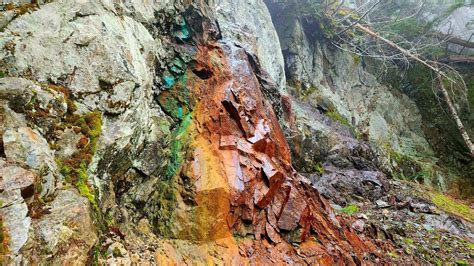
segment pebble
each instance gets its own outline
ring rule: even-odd
[[[390,206],[391,205],[386,202],[382,200],[378,200],[375,202],[378,208],[389,208]]]
[[[363,232],[365,228],[365,222],[361,219],[358,220],[352,224],[352,228],[359,232]]]

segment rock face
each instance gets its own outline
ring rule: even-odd
[[[216,42],[211,45],[198,44],[195,56],[195,69],[189,69],[186,75],[186,83],[191,99],[196,99],[194,108],[186,106],[190,113],[185,115],[186,130],[187,147],[184,152],[191,155],[183,160],[183,166],[178,173],[180,178],[191,185],[194,195],[180,195],[184,204],[188,205],[177,218],[177,236],[200,240],[211,240],[229,237],[232,233],[243,236],[253,235],[256,241],[252,247],[260,251],[249,259],[263,263],[271,261],[269,250],[262,250],[264,244],[259,242],[266,237],[276,244],[282,245],[294,241],[306,242],[312,233],[318,234],[321,244],[315,242],[306,252],[314,252],[314,256],[306,258],[306,262],[332,262],[340,260],[353,263],[352,255],[362,262],[364,252],[376,252],[370,241],[366,243],[356,236],[354,232],[335,219],[327,204],[303,177],[299,175],[292,169],[289,148],[272,109],[268,107],[261,92],[260,85],[245,50],[224,42]],[[326,253],[322,247],[330,245],[338,246],[336,254]],[[297,264],[300,260],[287,245],[289,259]],[[295,240],[282,238],[284,232],[292,236]],[[223,228],[218,224],[227,224],[228,228]],[[345,248],[350,246],[354,247],[354,251]],[[180,221],[186,222],[181,226]],[[200,75],[204,71],[206,76]],[[191,225],[188,221],[195,221]]]
[[[34,184],[35,178],[34,174],[26,170],[16,166],[8,166],[5,161],[1,162],[2,169],[0,170],[0,174],[3,178],[2,182],[0,185],[3,192],[1,195],[2,206],[0,214],[2,218],[3,224],[8,229],[10,241],[10,245],[9,248],[13,254],[17,254],[22,246],[25,244],[28,238],[28,230],[31,224],[31,218],[27,217],[28,209],[22,196],[22,190],[26,190]]]
[[[384,264],[390,260],[385,254],[394,250],[393,242],[365,233],[372,223],[334,213],[328,198],[339,205],[348,204],[359,197],[375,202],[385,196],[390,186],[375,162],[377,157],[367,144],[354,138],[350,131],[321,114],[308,102],[294,101],[286,94],[284,64],[278,36],[271,22],[270,14],[263,2],[251,0],[231,1],[114,1],[86,0],[82,1],[11,1],[0,17],[0,72],[4,77],[0,78],[0,174],[1,256],[9,264],[165,264],[169,263],[226,264]],[[334,91],[328,103],[342,97],[365,97],[367,93],[351,93],[341,89]],[[370,131],[382,134],[390,123],[382,119],[376,126],[385,128]],[[288,131],[298,129],[297,138],[287,142]],[[396,127],[409,120],[391,116]],[[431,222],[439,227],[450,227],[442,219]],[[389,103],[394,96],[381,104],[375,119]],[[317,59],[330,51],[317,54],[303,54]],[[387,92],[379,92],[375,97],[389,96]],[[349,81],[330,88],[349,86]],[[346,110],[342,103],[337,110]],[[356,111],[366,112],[365,106]]]
[[[231,41],[242,47],[247,51],[257,57],[263,70],[267,72],[270,78],[277,84],[278,88],[284,88],[286,82],[283,57],[280,46],[280,42],[272,23],[270,14],[263,1],[253,0],[255,1],[245,0],[234,1],[224,0],[218,0],[209,5],[214,11],[224,39]]]
[[[321,110],[337,120],[346,120],[348,125],[356,128],[367,137],[370,142],[379,144],[379,146],[388,145],[398,152],[405,153],[432,153],[420,127],[421,118],[415,104],[407,97],[391,90],[387,87],[378,83],[375,77],[366,71],[362,59],[331,47],[310,34],[313,25],[303,23],[296,16],[292,19],[282,18],[282,11],[277,4],[271,4],[277,31],[282,41],[282,48],[285,59],[285,65],[291,90],[290,92],[297,102],[308,103],[308,105],[299,108],[313,108],[309,112]],[[301,117],[308,120],[306,111],[301,114],[296,110],[296,115]],[[311,127],[316,128],[321,128],[325,126],[316,124],[320,121],[315,121]]]
[[[348,141],[348,136],[354,137],[357,141],[366,140],[375,153],[378,162],[376,164],[382,171],[393,176],[402,176],[423,182],[442,191],[446,191],[453,187],[458,180],[457,173],[452,173],[440,159],[441,154],[433,152],[432,145],[436,146],[436,141],[443,141],[431,137],[435,122],[427,122],[426,111],[421,115],[418,106],[427,109],[426,104],[421,103],[415,97],[433,97],[430,90],[427,95],[414,92],[421,89],[411,87],[405,91],[406,95],[400,89],[381,83],[380,79],[371,74],[374,63],[336,48],[324,40],[318,32],[318,22],[307,18],[289,14],[280,1],[267,1],[280,39],[285,62],[285,70],[288,81],[287,100],[290,114],[285,125],[285,132],[288,137],[297,169],[304,172],[313,172],[312,168],[318,163],[324,163],[326,159],[337,154],[341,155],[341,145],[346,146],[346,151],[353,149],[354,142]],[[347,129],[347,134],[334,134],[334,124],[338,124]],[[467,114],[465,120],[469,125],[470,119]]]
[[[2,249],[8,251],[8,257],[2,256],[6,262],[15,263],[49,263],[54,255],[56,261],[61,263],[86,262],[89,258],[89,252],[96,243],[97,239],[88,200],[80,196],[77,191],[67,189],[62,183],[65,179],[60,173],[56,162],[54,153],[46,139],[51,137],[49,125],[65,111],[64,97],[56,92],[37,85],[31,81],[19,78],[4,78],[0,80],[2,111],[2,155],[0,171],[1,181],[0,187],[2,227],[9,241],[7,246]]]
[[[466,5],[464,6],[460,6],[454,10],[442,21],[441,21],[437,27],[439,31],[445,34],[451,34],[464,40],[469,40],[474,32],[474,27],[472,24],[471,19],[474,14],[474,8],[471,3],[471,6]],[[460,52],[463,52],[463,54],[474,54],[474,48],[465,48],[451,44],[450,49]]]
[[[24,166],[39,177],[28,182],[6,181],[4,193],[14,189],[18,202],[14,210],[5,209],[5,224],[11,236],[9,247],[14,261],[69,263],[73,260],[86,262],[100,230],[124,237],[128,235],[139,237],[140,232],[151,226],[151,233],[185,240],[210,241],[225,239],[229,246],[241,247],[240,260],[269,261],[275,244],[287,253],[288,262],[311,261],[363,261],[366,251],[378,255],[372,242],[360,239],[344,221],[336,219],[328,204],[306,180],[292,169],[290,151],[272,108],[261,91],[277,91],[285,82],[281,52],[275,57],[264,49],[279,51],[278,39],[271,25],[269,14],[262,2],[252,9],[253,2],[243,2],[245,10],[240,9],[235,3],[220,1],[208,7],[204,4],[176,5],[174,9],[164,8],[162,4],[119,3],[112,5],[98,1],[72,2],[57,1],[39,6],[31,3],[27,12],[9,22],[5,27],[3,41],[7,45],[2,54],[8,76],[27,76],[32,80],[7,78],[2,80],[3,116],[22,118],[15,124],[13,119],[6,119],[2,131],[2,149],[8,164]],[[238,24],[248,10],[260,22],[260,26],[248,29]],[[309,254],[301,258],[290,242],[312,242],[301,251]],[[231,237],[236,234],[256,240],[241,246]],[[23,186],[32,187],[28,198],[18,198]],[[14,172],[5,167],[5,177],[16,180]],[[310,234],[318,234],[320,243],[313,241]],[[260,32],[268,35],[263,39],[255,38]],[[18,182],[20,187],[12,187],[9,182]],[[240,17],[229,16],[239,10]],[[151,5],[157,14],[149,14]],[[215,22],[214,11],[222,28]],[[12,210],[22,217],[11,216]],[[117,257],[111,245],[112,257]],[[20,2],[16,8],[25,8]]]

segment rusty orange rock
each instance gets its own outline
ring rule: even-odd
[[[290,149],[271,106],[267,102],[261,91],[261,86],[248,60],[248,56],[244,49],[221,43],[214,43],[210,45],[198,45],[195,60],[195,68],[187,71],[187,88],[196,105],[192,108],[193,117],[192,142],[186,154],[194,154],[181,170],[187,176],[192,176],[195,188],[195,201],[198,207],[194,207],[192,228],[186,235],[197,240],[212,241],[237,234],[252,235],[254,240],[236,244],[241,250],[240,255],[256,263],[283,262],[285,256],[291,257],[293,262],[310,263],[318,263],[323,265],[342,264],[360,264],[371,253],[379,264],[384,260],[371,242],[355,233],[345,220],[336,216],[329,205],[309,183],[304,177],[295,172],[291,165]],[[298,248],[290,244],[295,241],[303,243]],[[284,108],[291,108],[288,102]]]

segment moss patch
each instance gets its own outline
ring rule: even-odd
[[[347,215],[351,216],[358,212],[359,212],[359,208],[356,205],[352,204],[347,206],[346,207],[339,210],[337,212],[346,214]]]
[[[357,55],[353,55],[352,57],[353,57],[354,64],[357,65],[361,64],[362,60],[362,57]]]
[[[74,185],[82,196],[87,197],[95,210],[98,210],[98,204],[93,190],[88,184],[88,179],[87,170],[97,149],[97,145],[102,131],[102,114],[98,111],[92,112],[81,115],[75,113],[77,110],[74,100],[70,91],[65,87],[57,85],[48,85],[49,89],[60,92],[64,95],[67,106],[67,109],[64,117],[60,123],[55,127],[58,129],[73,128],[76,133],[82,133],[84,136],[77,144],[78,151],[71,156],[71,158],[60,161],[57,162],[61,172],[65,178],[67,182]]]
[[[151,221],[153,221],[154,230],[159,235],[163,237],[173,237],[171,230],[173,224],[174,212],[176,208],[177,200],[176,196],[178,192],[178,174],[182,165],[190,138],[190,134],[189,130],[193,120],[192,114],[190,113],[185,116],[179,126],[174,131],[172,135],[172,141],[170,145],[170,159],[168,163],[163,177],[156,186],[157,191],[154,194],[152,200],[155,211],[150,214]]]
[[[471,222],[474,222],[474,210],[468,206],[440,193],[434,192],[430,192],[429,196],[432,202],[440,209],[446,212],[463,218]]]
[[[424,178],[429,176],[432,174],[428,171],[431,169],[424,169],[421,162],[420,164],[417,157],[407,155],[399,152],[395,150],[388,144],[381,144],[380,146],[384,152],[386,157],[390,160],[392,165],[396,165],[395,169],[391,174],[393,178],[410,181],[418,181],[423,182]]]
[[[0,264],[2,264],[4,262],[2,257],[8,253],[8,241],[9,243],[8,235],[6,229],[3,224],[3,220],[1,216],[0,219]]]
[[[331,108],[328,112],[325,113],[325,115],[329,117],[331,120],[335,121],[348,128],[353,136],[354,137],[359,140],[363,139],[364,137],[356,127],[351,124],[348,120],[339,113]]]
[[[171,230],[173,224],[174,214],[176,208],[177,200],[176,196],[177,190],[176,183],[178,182],[174,178],[171,180],[161,182],[156,186],[157,190],[155,194],[156,197],[153,200],[156,210],[151,216],[153,222],[154,228],[158,235],[169,238],[174,236]]]
[[[60,170],[65,177],[67,182],[74,184],[82,196],[87,197],[91,203],[93,207],[97,209],[98,205],[95,196],[92,191],[87,182],[88,180],[87,171],[88,167],[92,160],[92,158],[96,151],[98,141],[102,131],[101,124],[102,126],[101,113],[99,112],[93,112],[82,115],[84,116],[74,115],[70,115],[67,120],[66,127],[70,127],[74,126],[80,129],[80,132],[89,139],[89,143],[85,145],[68,159],[59,162]]]
[[[310,86],[309,88],[302,88],[302,86],[298,86],[296,87],[297,93],[302,100],[307,100],[309,96],[313,94],[314,92],[318,91],[318,88],[314,86]]]
[[[321,175],[324,174],[324,169],[323,165],[319,162],[317,163],[313,166],[313,171]]]
[[[345,126],[351,128],[352,126],[347,119],[345,119],[342,115],[335,111],[331,110],[326,113],[325,114],[334,121],[336,121]]]
[[[55,142],[57,139],[55,132],[58,130],[63,130],[67,128],[73,128],[76,133],[81,133],[85,136],[76,144],[78,151],[69,158],[57,162],[61,172],[64,176],[67,182],[75,186],[81,195],[88,198],[94,208],[97,209],[98,205],[93,192],[92,188],[89,187],[88,182],[87,170],[96,151],[99,138],[102,132],[102,120],[101,113],[97,111],[80,115],[75,113],[77,110],[72,94],[68,89],[62,86],[53,84],[43,84],[43,89],[55,91],[63,94],[67,107],[66,112],[61,107],[56,110],[60,115],[56,116],[50,113],[50,108],[55,108],[54,104],[46,109],[41,108],[37,99],[36,92],[33,91],[33,95],[29,101],[18,105],[18,111],[24,113],[29,121],[36,125],[40,125],[48,129],[44,135],[52,149],[57,148]],[[58,102],[58,105],[63,103]]]
[[[467,266],[470,264],[465,260],[458,260],[454,262],[456,263],[454,264],[461,266]]]

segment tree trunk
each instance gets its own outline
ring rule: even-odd
[[[474,145],[470,139],[469,135],[465,129],[465,128],[449,95],[449,94],[444,85],[442,77],[438,75],[437,80],[438,85],[441,92],[448,106],[451,115],[453,119],[454,119],[459,130],[465,143],[469,150],[472,156],[474,156]]]

